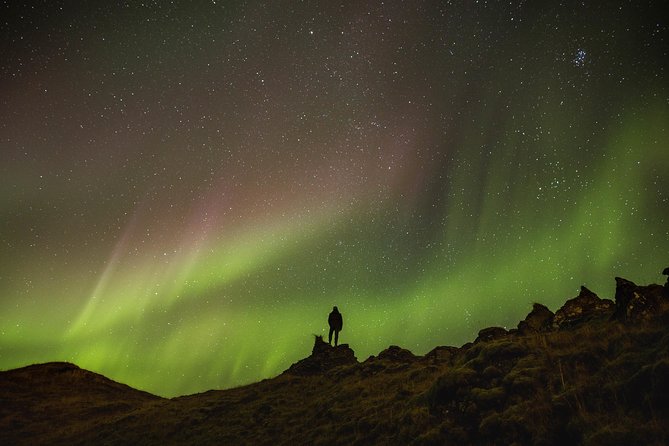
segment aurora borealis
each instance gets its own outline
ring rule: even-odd
[[[310,352],[313,334],[326,334],[328,312],[337,304],[345,320],[340,342],[350,344],[359,360],[395,344],[422,355],[438,345],[458,345],[474,339],[479,329],[493,325],[514,327],[538,300],[554,310],[584,284],[603,297],[612,297],[616,274],[639,283],[663,283],[660,273],[669,263],[669,90],[666,78],[667,28],[660,1],[568,2],[220,2],[203,2],[27,2],[4,2],[0,7],[3,45],[0,61],[0,370],[45,361],[68,361],[146,391],[171,396],[239,385],[274,376]]]

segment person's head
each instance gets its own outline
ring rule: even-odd
[[[338,312],[338,310],[337,306],[334,306],[333,309],[333,311]]]

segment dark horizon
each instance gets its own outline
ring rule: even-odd
[[[439,445],[520,444],[525,445],[666,444],[669,437],[669,383],[669,283],[640,286],[617,276],[615,300],[602,299],[585,287],[554,312],[538,302],[516,328],[488,327],[480,330],[476,339],[459,348],[440,345],[421,357],[399,346],[392,346],[361,361],[346,343],[333,347],[319,335],[314,336],[312,352],[276,377],[245,386],[165,399],[134,389],[68,363],[48,363],[0,373],[0,393],[8,404],[0,405],[0,444],[158,444],[162,445],[223,444],[301,444],[349,445],[356,444]]]

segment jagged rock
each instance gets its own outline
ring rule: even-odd
[[[647,293],[641,293],[635,290],[633,291],[631,299],[628,300],[624,313],[624,320],[629,321],[650,320],[657,311],[658,310],[657,299],[655,299]]]
[[[659,285],[638,286],[632,282],[616,276],[616,291],[615,295],[616,305],[616,309],[613,317],[618,320],[624,322],[633,322],[650,320],[669,309],[669,299],[665,292],[665,288]]]
[[[592,319],[602,317],[610,317],[614,309],[614,302],[608,299],[600,299],[596,294],[582,285],[578,296],[567,301],[554,315],[552,324],[554,328],[567,328]]]
[[[296,375],[311,375],[323,373],[340,366],[354,364],[358,363],[353,350],[346,344],[342,344],[338,346],[334,347],[323,341],[322,336],[315,336],[315,342],[310,356],[295,363],[287,370],[284,373]]]
[[[636,284],[626,279],[619,277],[615,277],[616,285],[615,298],[614,296],[616,308],[613,317],[618,320],[622,321],[626,320],[626,313],[629,302],[633,299],[634,291],[637,287]]]
[[[271,444],[296,443],[351,444],[534,444],[538,445],[581,444],[666,444],[669,430],[669,359],[667,355],[669,328],[669,300],[662,285],[637,286],[621,278],[618,300],[625,303],[622,314],[631,320],[657,314],[663,315],[644,325],[623,324],[609,318],[596,318],[588,323],[585,318],[612,313],[610,305],[585,288],[555,315],[538,303],[519,325],[523,330],[548,330],[552,319],[564,324],[585,321],[567,332],[548,331],[539,339],[516,337],[499,326],[481,330],[476,343],[468,343],[460,348],[439,346],[423,357],[415,357],[411,352],[394,345],[359,365],[349,346],[332,347],[317,336],[311,354],[282,375],[246,386],[165,399],[145,394],[68,363],[37,365],[0,373],[0,444],[137,444],[158,445],[215,444]],[[584,423],[581,403],[586,405],[589,418],[597,423]]]
[[[522,335],[532,334],[533,333],[551,331],[554,317],[554,313],[545,306],[534,302],[532,311],[528,314],[526,318],[518,324],[518,332]]]
[[[489,341],[502,338],[507,336],[508,332],[505,328],[501,327],[489,327],[479,331],[477,339],[476,338],[475,343]]]

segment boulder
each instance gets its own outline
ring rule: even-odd
[[[615,305],[612,300],[599,298],[596,294],[582,285],[578,296],[567,301],[560,309],[555,312],[552,323],[553,328],[568,328],[589,320],[599,318],[610,317],[614,310]]]
[[[545,306],[534,302],[532,310],[523,321],[519,322],[518,327],[518,333],[522,335],[533,334],[533,333],[551,331],[554,317],[554,313]]]
[[[669,298],[664,287],[659,285],[638,286],[632,282],[616,276],[616,291],[615,295],[616,307],[613,317],[622,322],[631,322],[648,321],[669,310]]]

